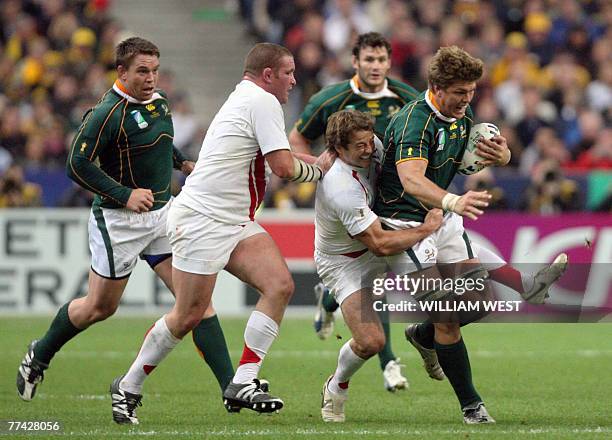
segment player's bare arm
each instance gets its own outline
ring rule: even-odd
[[[364,231],[354,237],[367,246],[369,250],[378,256],[384,256],[393,255],[404,251],[410,248],[438,229],[442,222],[443,212],[439,209],[432,209],[427,215],[423,224],[415,228],[399,230],[383,230],[381,223],[378,219]]]
[[[426,205],[439,208],[456,213],[474,220],[484,213],[482,209],[488,207],[488,202],[491,196],[487,191],[478,192],[474,191],[469,191],[461,196],[450,193],[442,189],[426,177],[425,173],[428,161],[424,160],[411,160],[402,162],[397,165],[397,169],[399,178],[405,191],[412,195]]]
[[[293,152],[297,153],[301,153],[311,155],[312,153],[309,140],[301,134],[298,131],[296,127],[293,127],[288,137],[289,142],[291,146]]]
[[[479,162],[483,165],[488,166],[504,166],[508,164],[511,158],[511,153],[508,147],[506,138],[500,135],[497,135],[490,139],[482,138],[476,146],[478,154],[486,160]]]

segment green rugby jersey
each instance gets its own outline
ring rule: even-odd
[[[124,208],[133,188],[151,189],[154,197],[154,204],[151,210],[159,209],[169,201],[171,196],[171,177],[173,165],[178,169],[185,159],[180,152],[173,147],[173,126],[170,109],[165,95],[162,91],[155,92],[151,100],[144,102],[138,101],[123,91],[117,82],[112,89],[105,93],[97,105],[86,113],[71,146],[66,167],[68,176],[82,187],[95,193],[94,205],[106,208]],[[100,166],[95,164],[97,158]]]
[[[313,141],[324,135],[328,119],[333,113],[345,109],[354,109],[371,114],[375,119],[375,134],[382,140],[387,126],[392,117],[408,102],[417,98],[418,92],[409,85],[393,79],[388,79],[385,87],[381,92],[371,93],[366,93],[359,90],[357,75],[353,79],[326,87],[311,98],[295,125],[296,130],[309,140]]]
[[[429,208],[412,196],[405,193],[397,172],[397,164],[410,160],[427,160],[427,167],[425,176],[441,188],[447,189],[456,173],[466,146],[470,130],[473,124],[473,115],[469,105],[464,117],[458,120],[446,117],[439,112],[433,104],[427,90],[414,101],[405,106],[391,121],[385,134],[382,170],[378,182],[378,192],[373,211],[381,217],[396,218],[422,222]]]

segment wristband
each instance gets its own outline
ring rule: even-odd
[[[460,198],[460,196],[455,194],[449,193],[447,193],[443,198],[441,203],[442,207],[442,209],[447,211],[454,212],[455,212],[455,208],[457,203]]]

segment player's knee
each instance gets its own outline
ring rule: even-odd
[[[361,336],[357,338],[354,338],[357,346],[358,356],[366,359],[374,356],[382,350],[385,344],[385,337],[383,333],[372,332]]]
[[[292,296],[295,288],[294,282],[291,276],[288,273],[287,276],[284,276],[276,280],[274,284],[274,294],[278,296],[288,303]]]
[[[201,322],[202,318],[202,308],[195,308],[178,320],[175,330],[180,333],[180,337],[184,336],[191,331]]]
[[[118,304],[110,303],[97,303],[92,305],[89,309],[88,317],[89,324],[105,320],[113,315],[116,311],[118,307]]]

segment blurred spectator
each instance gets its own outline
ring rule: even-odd
[[[0,182],[0,208],[23,207],[33,207],[40,206],[41,192],[41,188],[36,184],[25,182],[22,168],[18,165],[11,165],[5,172]]]
[[[535,55],[536,55],[540,66],[546,66],[551,60],[555,50],[555,46],[550,37],[550,33],[552,26],[551,20],[545,12],[534,12],[526,16],[524,27],[528,42],[529,51]]]
[[[202,130],[192,109],[189,103],[187,95],[183,93],[177,93],[172,102],[172,116],[174,127],[174,142],[175,147],[185,154],[188,159],[193,160],[197,159],[201,143],[201,136]]]
[[[593,170],[612,170],[612,128],[608,127],[608,128],[598,131],[592,145],[580,153],[575,161],[567,165],[567,167],[576,170],[586,171]]]
[[[539,167],[532,177],[532,184],[527,190],[525,198],[523,201],[523,207],[530,213],[543,215],[552,214],[568,211],[575,211],[580,209],[582,204],[578,191],[576,183],[563,175],[558,165],[555,161],[546,161],[541,163]]]
[[[324,25],[324,40],[326,48],[337,55],[349,51],[352,46],[354,37],[359,34],[373,30],[373,25],[369,18],[365,13],[360,3],[355,0],[334,0],[328,3],[329,9],[329,13]]]
[[[533,174],[542,161],[551,161],[560,164],[566,164],[570,159],[570,155],[565,146],[554,130],[548,127],[542,127],[536,131],[533,142],[527,146],[521,157],[519,168],[522,174],[529,176]]]
[[[586,91],[586,97],[588,105],[595,111],[604,112],[608,112],[608,116],[611,116],[610,112],[610,108],[612,108],[612,59],[608,59],[599,66],[596,79],[587,86]]]

